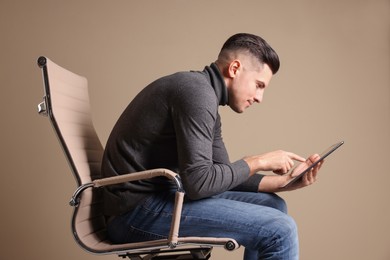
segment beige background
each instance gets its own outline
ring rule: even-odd
[[[130,0],[106,1],[31,1],[0,0],[1,59],[0,64],[1,104],[1,215],[0,228],[2,235],[0,259],[118,259],[114,256],[94,256],[83,251],[74,243],[69,227],[72,209],[67,205],[75,184],[47,119],[37,116],[36,106],[42,99],[43,92],[40,71],[36,65],[38,55],[46,55],[55,62],[88,78],[94,121],[101,140],[105,143],[112,126],[122,110],[143,86],[158,77],[180,70],[199,69],[215,60],[218,51],[227,37],[237,32],[249,32],[261,35],[278,51],[283,65],[266,93],[263,103],[252,108],[242,115],[235,114],[228,108],[221,108],[225,141],[233,160],[243,156],[282,148],[306,156],[342,139],[346,144],[327,162],[317,184],[304,190],[283,194],[300,229],[301,259],[368,259],[383,260],[390,259],[389,157],[390,135],[390,36],[390,0],[362,0],[232,1],[228,0],[134,1]],[[217,248],[212,259],[240,259],[242,249],[232,254]]]

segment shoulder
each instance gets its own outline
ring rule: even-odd
[[[198,104],[200,105],[204,105],[208,104],[213,106],[218,105],[216,94],[211,84],[207,79],[204,74],[197,72],[179,72],[172,75],[174,80],[173,84],[175,87],[175,98],[180,100]]]
[[[143,92],[140,96],[145,97],[141,100],[150,99],[152,96],[156,98],[155,102],[162,103],[168,108],[177,112],[180,110],[187,113],[196,110],[216,114],[218,109],[218,102],[216,93],[209,80],[203,73],[199,72],[186,71],[184,72],[178,72],[158,79],[147,86],[142,92]]]

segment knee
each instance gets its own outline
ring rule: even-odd
[[[266,239],[262,241],[262,245],[260,248],[259,252],[261,256],[260,259],[266,258],[272,256],[279,256],[284,258],[282,259],[298,259],[299,244],[297,226],[294,220],[290,216],[286,215],[280,218],[276,218],[269,230],[269,235]]]
[[[280,227],[279,232],[280,235],[282,235],[282,237],[288,237],[293,238],[297,237],[297,226],[295,221],[291,216],[287,215],[285,215],[280,221],[276,221],[279,223],[277,225]]]
[[[287,215],[285,215],[278,218],[277,218],[273,224],[274,224],[273,235],[271,235],[271,239],[275,241],[274,242],[278,241],[282,244],[287,245],[294,247],[298,244],[298,233],[297,226],[295,220],[291,217]]]

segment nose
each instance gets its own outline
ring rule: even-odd
[[[258,90],[256,93],[255,98],[254,96],[254,101],[258,103],[261,103],[263,99],[263,94],[264,90]]]

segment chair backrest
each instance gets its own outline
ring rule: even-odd
[[[43,73],[45,93],[44,100],[45,109],[41,112],[49,117],[59,139],[70,166],[76,179],[78,186],[89,182],[100,177],[100,169],[103,152],[103,148],[93,125],[91,115],[87,79],[63,68],[59,66],[45,57],[38,58],[38,64],[41,68]],[[97,189],[89,189],[84,191],[79,205],[75,209],[72,222],[73,235],[78,243],[87,250],[93,252],[98,252],[100,247],[103,251],[107,243],[106,238],[105,218],[101,213],[102,204]]]

